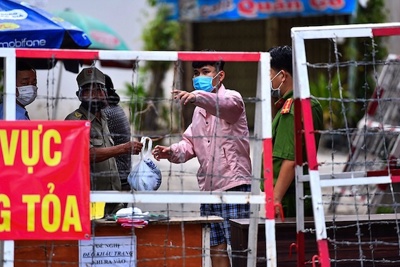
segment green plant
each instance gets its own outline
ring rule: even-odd
[[[362,64],[357,67],[350,67],[346,73],[342,72],[342,76],[347,79],[345,86],[350,94],[349,96],[354,99],[366,99],[370,98],[374,91],[377,80],[375,69],[376,67],[376,63],[383,59],[387,56],[387,51],[385,47],[383,38],[351,38],[346,41],[342,61],[353,61],[369,63],[371,64]],[[356,15],[353,19],[352,23],[356,24],[375,23],[381,23],[386,21],[386,14],[384,8],[384,0],[369,0],[365,7],[359,6]],[[366,102],[360,101],[349,106],[350,114],[350,126],[354,127],[357,122],[361,119],[364,113],[359,111],[366,109]]]
[[[387,52],[382,38],[347,38],[343,44],[336,43],[339,51],[345,51],[337,55],[340,62],[362,62],[356,66],[349,64],[346,68],[342,67],[331,69],[329,73],[318,75],[315,80],[310,81],[310,89],[313,95],[324,98],[333,98],[330,100],[320,100],[324,113],[324,120],[326,129],[332,128],[337,129],[345,127],[352,128],[356,127],[357,122],[364,116],[367,105],[367,101],[362,100],[369,99],[372,95],[377,81],[376,68],[378,62],[387,56]],[[356,14],[352,17],[351,24],[378,23],[385,22],[384,0],[369,0],[367,5],[363,7],[359,5]],[[348,99],[348,101],[341,103],[339,91],[341,87],[342,99]],[[333,55],[332,62],[336,62],[336,55]],[[345,125],[344,116],[346,116],[347,125]],[[336,49],[332,47],[332,51]],[[332,78],[328,78],[330,74]],[[341,83],[338,83],[339,79]]]
[[[394,212],[394,211],[392,207],[388,207],[380,206],[379,208],[378,206],[376,213],[379,214],[393,214]]]
[[[147,96],[142,83],[140,83],[135,86],[131,85],[133,84],[126,83],[125,85],[127,90],[128,95],[132,96],[129,103],[130,107],[130,117],[135,129],[141,129],[143,126],[143,118],[145,114],[145,111],[148,105],[147,106],[146,100]]]
[[[312,95],[318,98],[323,110],[324,129],[339,129],[345,127],[344,116],[342,109],[343,101],[341,100],[349,98],[349,94],[345,87],[340,88],[337,75],[335,75],[330,80],[328,73],[326,75],[320,74],[317,78],[316,82],[310,83],[310,91]]]
[[[162,107],[165,102],[163,102],[164,96],[162,84],[165,78],[166,73],[170,69],[172,62],[156,61],[147,61],[141,69],[144,76],[152,78],[150,81],[145,83],[146,88],[144,88],[144,83],[140,84],[136,91],[140,89],[147,101],[144,105],[141,111],[146,113],[146,115],[141,117],[140,122],[135,122],[135,126],[138,126],[137,130],[150,132],[149,135],[158,130],[160,118],[166,119],[157,115],[160,114],[160,109],[164,114],[165,108]],[[167,20],[171,12],[168,7],[168,6],[155,0],[148,0],[149,5],[153,7],[157,7],[157,11],[153,20],[151,20],[143,30],[142,35],[142,39],[144,43],[143,49],[146,51],[178,51],[181,44],[181,37],[182,27],[178,21]],[[135,93],[134,88],[128,89],[128,93]],[[137,103],[133,100],[132,105],[137,105]]]

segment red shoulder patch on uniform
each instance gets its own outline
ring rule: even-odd
[[[286,114],[290,113],[290,109],[293,102],[293,100],[294,99],[291,98],[287,99],[283,105],[282,109],[280,113],[282,114]]]
[[[274,103],[274,104],[277,109],[281,109],[283,106],[285,102],[286,101],[282,98],[279,99],[279,100]]]

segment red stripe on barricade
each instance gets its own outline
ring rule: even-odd
[[[373,36],[385,36],[400,35],[400,28],[396,27],[392,27],[388,28],[373,28],[372,30]]]
[[[272,153],[272,138],[268,138],[263,140],[263,152],[264,156],[263,161],[263,166],[264,171],[263,175],[264,179],[265,204],[265,209],[266,219],[274,219],[275,217],[274,197],[273,194],[273,176]]]
[[[330,260],[329,255],[328,244],[326,239],[322,239],[324,240],[317,240],[318,247],[319,253],[319,266],[324,267],[329,267],[330,265]]]
[[[295,114],[294,112],[295,133],[295,137],[294,135],[295,143],[295,161],[297,166],[302,166],[303,162],[303,122],[302,113],[301,100],[297,97],[294,101],[294,106]]]
[[[302,113],[303,117],[304,129],[304,134],[306,146],[307,154],[307,158],[309,166],[309,170],[318,170],[317,156],[317,152],[315,143],[314,128],[313,123],[311,103],[311,98],[306,98],[308,99],[302,99],[301,102]]]
[[[67,59],[99,59],[99,52],[96,50],[84,50],[62,49],[16,49],[16,56],[22,58],[44,58]]]
[[[305,241],[304,232],[300,231],[297,232],[296,240],[296,244],[297,259],[298,267],[304,267],[305,265]]]
[[[244,52],[246,53],[240,52],[178,52],[178,59],[184,61],[222,61],[220,60],[231,62],[235,61],[238,62],[242,62],[246,61],[251,62],[256,62],[260,61],[260,53],[256,52]]]
[[[393,180],[393,176],[400,176],[400,170],[398,169],[391,169],[389,174],[389,170],[387,169],[384,169],[380,170],[375,170],[367,171],[367,177],[378,176],[386,176],[390,174],[392,176],[392,180]]]
[[[392,175],[391,177],[392,183],[400,183],[400,175]]]

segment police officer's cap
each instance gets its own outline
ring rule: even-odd
[[[76,79],[79,87],[81,88],[82,87],[87,84],[98,83],[104,85],[105,85],[105,78],[104,74],[100,70],[95,67],[90,67],[88,68],[84,68],[78,75]]]

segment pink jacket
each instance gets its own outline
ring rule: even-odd
[[[186,130],[183,135],[183,139],[178,143],[171,145],[171,149],[172,153],[170,161],[174,163],[183,163],[194,157],[197,157],[200,165],[197,175],[199,187],[201,191],[224,191],[237,186],[251,183],[251,175],[252,171],[251,167],[249,139],[249,133],[244,103],[242,97],[238,92],[226,89],[222,84],[217,93],[210,93],[202,91],[194,91],[196,97],[195,108],[192,119],[192,123]]]

